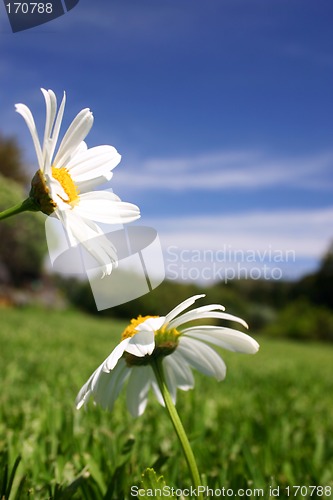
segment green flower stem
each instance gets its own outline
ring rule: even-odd
[[[36,204],[31,198],[28,198],[21,203],[20,203],[8,209],[1,212],[0,213],[0,220],[6,219],[7,218],[25,211],[39,211],[39,209]]]
[[[162,363],[162,358],[158,358],[153,361],[152,366],[167,410],[182,447],[193,481],[193,485],[199,492],[198,487],[202,484],[200,478],[199,472],[196,463],[195,458],[180,418],[173,402],[165,382]],[[201,492],[197,498],[203,499]]]

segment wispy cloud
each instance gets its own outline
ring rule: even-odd
[[[236,277],[251,277],[251,279],[296,279],[311,272],[318,267],[318,263],[328,249],[333,237],[332,221],[333,217],[333,206],[324,209],[265,212],[255,212],[230,215],[218,215],[207,217],[175,217],[146,219],[145,223],[157,229],[163,252],[166,276],[172,280],[204,282],[227,281]],[[150,265],[158,269],[159,261]]]
[[[220,190],[233,188],[249,190],[274,186],[291,186],[309,188],[327,189],[332,187],[333,181],[330,177],[333,165],[333,150],[310,155],[289,157],[276,157],[260,151],[222,151],[189,157],[153,158],[135,162],[135,167],[130,164],[117,173],[117,182],[128,186],[133,184],[136,189],[144,190],[155,189],[180,191],[197,189],[214,190]]]
[[[180,248],[209,249],[217,250],[225,245],[231,245],[235,248],[264,250],[269,244],[273,248],[283,251],[294,250],[300,258],[320,258],[326,251],[330,242],[333,238],[333,206],[324,209],[306,210],[283,210],[272,212],[259,211],[228,215],[161,218],[151,219],[147,222],[158,230],[164,249],[173,244]]]

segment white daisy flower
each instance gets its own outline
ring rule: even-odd
[[[162,363],[166,385],[175,404],[177,388],[185,391],[194,388],[193,368],[206,375],[215,377],[219,381],[225,379],[226,367],[224,362],[214,349],[206,344],[211,344],[231,351],[254,354],[258,351],[259,345],[255,340],[245,333],[226,327],[205,325],[182,327],[189,322],[210,318],[226,320],[240,323],[247,328],[247,324],[241,319],[224,312],[224,307],[218,304],[213,304],[196,308],[182,314],[181,313],[204,295],[196,295],[184,301],[165,316],[159,317],[150,316],[133,319],[122,335],[122,340],[112,352],[91,376],[81,389],[76,399],[77,409],[81,408],[92,395],[96,404],[111,411],[123,385],[127,380],[127,406],[132,416],[140,416],[145,410],[151,387],[160,404],[164,403],[153,369],[151,365],[158,357],[162,357]]]
[[[66,100],[65,93],[58,109],[56,96],[52,90],[41,89],[46,102],[46,117],[43,143],[40,142],[33,116],[29,108],[23,104],[16,104],[16,111],[24,118],[32,137],[39,165],[39,169],[33,178],[30,197],[34,202],[37,209],[48,215],[53,214],[62,222],[72,246],[82,243],[102,266],[104,274],[110,274],[113,266],[118,262],[115,249],[95,222],[110,224],[124,224],[140,218],[139,208],[131,203],[122,202],[115,194],[108,191],[91,191],[112,178],[112,171],[120,161],[121,157],[115,148],[109,145],[98,146],[88,149],[84,140],[93,125],[93,116],[90,110],[86,108],[79,112],[70,125],[56,151]]]

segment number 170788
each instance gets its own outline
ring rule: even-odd
[[[51,14],[53,10],[53,6],[51,2],[47,3],[33,2],[13,2],[5,5],[9,14],[47,14]]]

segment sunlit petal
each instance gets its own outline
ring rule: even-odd
[[[118,165],[121,159],[120,155],[114,147],[105,145],[91,148],[83,152],[76,154],[68,163],[66,167],[70,172],[75,183],[78,183],[90,180],[100,176],[109,176],[110,172]]]
[[[105,361],[103,364],[103,371],[105,372],[109,372],[113,370],[122,356],[124,352],[127,349],[130,339],[128,338],[120,342]]]
[[[53,162],[54,166],[59,167],[66,167],[68,163],[72,157],[73,153],[77,150],[80,144],[85,138],[89,132],[93,124],[93,116],[90,110],[87,108],[80,111],[71,124],[61,142],[57,153],[55,157]]]
[[[129,339],[129,341],[125,349],[127,352],[137,357],[141,357],[152,354],[155,347],[154,332],[152,331],[143,331],[139,332]]]
[[[26,105],[22,104],[16,104],[15,108],[18,113],[23,117],[30,132],[34,145],[37,157],[39,168],[43,171],[43,156],[40,144],[36,127],[34,119],[30,110]]]
[[[138,207],[132,204],[115,200],[115,194],[106,191],[100,193],[96,192],[86,193],[80,196],[80,201],[74,208],[75,213],[81,217],[99,222],[110,224],[119,224],[136,220],[140,217],[140,212]]]
[[[165,318],[165,324],[167,324],[177,316],[183,311],[189,307],[197,300],[205,296],[205,294],[199,294],[201,295],[196,295],[187,299],[174,308],[174,309],[167,314]]]
[[[247,323],[242,319],[238,317],[222,312],[214,312],[216,311],[210,312],[211,311],[202,312],[199,314],[194,310],[180,316],[176,318],[171,322],[169,327],[176,328],[183,324],[193,320],[210,318],[227,320],[237,322],[241,324],[246,328],[248,328]]]
[[[242,332],[233,329],[222,327],[202,326],[200,327],[193,327],[182,330],[182,335],[201,340],[234,352],[239,352],[253,354],[257,352],[259,348],[259,344],[250,336]]]

